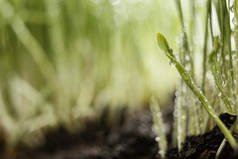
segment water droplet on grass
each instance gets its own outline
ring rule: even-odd
[[[212,80],[213,80],[213,75],[211,71],[207,71],[206,74],[207,79]]]
[[[161,150],[160,149],[158,153],[160,154],[158,155],[164,156],[164,152]]]
[[[227,84],[227,81],[224,75],[221,76],[222,80],[222,85],[224,88]]]
[[[169,64],[171,67],[175,67],[176,64],[175,63],[172,59],[169,63]]]
[[[219,97],[222,97],[220,96],[222,95],[220,91],[218,94]]]
[[[230,59],[228,54],[227,56],[226,54],[225,59],[226,60],[228,61]]]
[[[229,11],[234,12],[234,5],[233,5],[228,8],[231,10]]]
[[[156,137],[155,140],[157,142],[161,141],[160,140],[160,137]]]
[[[238,24],[237,18],[235,16],[232,20],[233,24],[236,25]]]
[[[190,59],[190,58],[187,54],[185,57],[186,61],[189,61]]]
[[[225,80],[222,81],[222,85],[224,88],[227,84],[227,81]]]
[[[232,51],[232,60],[235,60],[236,58],[236,51]]]

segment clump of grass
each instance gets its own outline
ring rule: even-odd
[[[179,43],[179,49],[178,54],[175,55],[169,45],[165,37],[160,33],[157,34],[158,45],[161,50],[170,59],[170,64],[176,68],[180,75],[181,79],[177,87],[175,109],[175,123],[178,149],[181,149],[186,135],[194,135],[203,133],[209,129],[210,117],[217,124],[232,147],[233,148],[237,148],[237,143],[229,130],[225,126],[219,118],[217,114],[227,112],[234,115],[237,115],[237,92],[238,88],[237,81],[238,68],[237,57],[237,45],[232,45],[237,43],[237,7],[237,1],[234,1],[232,5],[229,1],[216,1],[206,0],[206,9],[202,14],[195,5],[199,2],[191,1],[190,9],[192,10],[190,19],[193,20],[187,28],[185,28],[186,21],[183,14],[180,0],[176,0],[176,4],[181,24],[182,31]],[[197,22],[201,20],[204,21],[203,37],[196,34],[199,25]],[[236,132],[238,125],[234,125],[233,131]],[[203,62],[200,62],[195,59],[201,58]],[[190,31],[188,35],[187,29]]]
[[[163,10],[161,6],[164,2],[152,1],[148,2],[95,0],[82,1],[74,0],[70,1],[60,0],[26,1],[22,0],[0,0],[0,125],[0,133],[5,135],[7,147],[13,147],[20,143],[32,147],[42,143],[44,139],[44,133],[59,126],[69,131],[77,131],[84,128],[84,121],[100,118],[105,110],[108,110],[110,121],[115,121],[119,115],[118,111],[122,110],[126,105],[131,109],[135,109],[148,102],[152,91],[156,97],[161,97],[160,103],[165,103],[168,96],[173,90],[174,84],[164,84],[163,79],[159,80],[154,72],[159,71],[155,68],[167,66],[156,54],[145,56],[145,52],[154,51],[156,44],[151,37],[158,27],[165,30],[161,25],[161,20],[154,20],[154,15]],[[179,31],[175,24],[170,27],[177,31]],[[167,17],[172,18],[174,13],[172,12]],[[170,82],[174,83],[172,72]],[[165,70],[164,76],[168,75]]]
[[[194,82],[194,81],[191,76],[188,72],[183,66],[175,57],[175,56],[170,48],[168,46],[168,49],[164,49],[161,45],[160,46],[161,42],[158,42],[158,44],[162,51],[166,53],[165,54],[174,64],[179,73],[184,81],[191,90],[199,100],[204,108],[210,116],[210,117],[214,119],[214,120],[226,137],[227,139],[230,143],[233,148],[237,147],[236,146],[236,144],[235,140],[229,131],[219,118],[212,107],[208,100],[204,95],[200,89],[199,91],[199,89]],[[163,43],[167,43],[167,41],[164,37],[161,33],[158,33],[157,36],[157,40],[160,41],[166,41],[166,42]]]

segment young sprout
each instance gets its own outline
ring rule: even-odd
[[[157,33],[157,41],[158,45],[161,50],[161,51],[166,52],[170,53],[168,52],[170,52],[170,48],[168,43],[166,39],[161,33]]]
[[[157,36],[158,45],[159,47],[169,59],[175,63],[175,66],[182,78],[187,85],[199,100],[202,104],[204,108],[210,116],[212,118],[213,118],[216,123],[223,133],[226,138],[230,144],[232,148],[236,148],[237,146],[236,142],[234,138],[230,132],[227,128],[219,118],[210,104],[208,100],[197,86],[192,78],[189,73],[179,61],[178,61],[173,53],[172,49],[170,49],[169,45],[165,37],[160,33],[158,33]]]

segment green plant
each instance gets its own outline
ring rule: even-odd
[[[212,118],[213,118],[216,123],[224,134],[231,145],[234,149],[237,146],[235,140],[229,131],[216,114],[210,103],[209,103],[207,98],[204,95],[200,89],[199,91],[199,89],[194,82],[194,81],[191,76],[188,72],[183,66],[182,64],[178,62],[173,53],[172,49],[168,47],[163,47],[167,45],[160,45],[162,44],[166,44],[167,42],[166,38],[160,33],[157,34],[157,39],[159,47],[160,47],[165,54],[174,64],[182,78],[187,85],[199,100],[202,104],[202,105],[210,116]],[[231,109],[228,109],[228,111],[230,110],[231,112]],[[164,42],[161,42],[162,41]]]
[[[191,1],[190,5],[191,13],[190,22],[187,30],[185,26],[186,21],[184,17],[180,0],[175,0],[181,24],[182,31],[179,43],[178,55],[175,56],[166,39],[161,33],[157,33],[157,39],[158,45],[162,52],[169,58],[171,66],[175,66],[182,79],[177,86],[175,109],[176,118],[175,123],[178,149],[181,149],[186,135],[200,134],[208,130],[210,118],[217,124],[232,147],[236,148],[237,144],[230,131],[229,131],[218,117],[218,113],[227,112],[234,115],[237,115],[237,94],[238,86],[236,82],[237,81],[238,67],[237,58],[238,52],[237,45],[233,45],[233,43],[237,44],[237,23],[238,15],[237,8],[238,2],[236,1],[232,4],[228,1],[216,1],[206,0],[206,9],[203,13],[199,9],[196,1]],[[204,30],[203,34],[198,36],[196,32],[199,30],[198,23],[199,19],[204,21]],[[233,131],[237,132],[237,125],[234,125]],[[202,63],[195,59],[200,57],[202,59]],[[202,45],[202,49],[199,49],[199,41]],[[196,37],[197,44],[194,42]],[[235,15],[232,19],[231,15]],[[229,23],[233,20],[233,24]]]
[[[36,1],[14,0],[0,0],[0,128],[0,134],[4,134],[4,138],[8,147],[13,147],[19,144],[30,146],[41,144],[44,139],[44,132],[61,126],[68,131],[77,131],[83,129],[85,121],[100,118],[107,106],[109,122],[116,121],[119,116],[118,112],[126,106],[132,109],[136,109],[148,101],[152,91],[155,97],[161,97],[160,103],[164,104],[173,90],[175,85],[174,75],[165,71],[161,75],[169,76],[170,84],[164,83],[163,79],[159,80],[154,72],[159,71],[154,68],[168,69],[167,63],[160,59],[157,54],[144,54],[155,50],[156,43],[151,37],[158,27],[166,31],[161,24],[167,20],[154,20],[153,15],[163,11],[163,1],[140,1],[90,0],[86,1],[70,0],[48,0]],[[178,29],[175,23],[171,27],[176,33]],[[173,18],[174,11],[169,13],[168,19]]]
[[[167,148],[167,143],[165,134],[164,129],[163,121],[162,116],[162,111],[161,113],[159,105],[158,103],[154,97],[152,97],[151,99],[150,106],[150,110],[151,108],[154,124],[154,131],[155,131],[157,136],[155,140],[158,142],[158,146],[160,150],[159,151],[158,153],[164,158],[166,154]]]

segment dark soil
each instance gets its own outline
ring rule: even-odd
[[[216,153],[224,138],[224,136],[217,125],[212,130],[201,135],[195,136],[191,136],[187,137],[182,149],[179,153],[177,147],[168,150],[166,157],[168,159],[215,159]],[[238,152],[233,152],[232,148],[230,146],[227,142],[222,152],[219,157],[219,159],[229,159],[238,158],[237,154],[236,153]],[[227,113],[224,113],[219,116],[220,120],[221,119],[228,129],[232,126],[236,120],[236,116],[231,115]]]
[[[120,124],[108,127],[104,123],[100,122],[95,123],[89,122],[85,131],[77,134],[69,134],[64,129],[60,129],[47,135],[45,145],[34,150],[20,148],[12,154],[8,155],[0,151],[0,159],[68,159],[160,159],[157,153],[158,149],[157,143],[155,141],[155,135],[151,130],[152,122],[151,113],[147,110],[143,110],[132,113],[124,113]],[[214,159],[218,148],[224,137],[219,128],[216,125],[212,130],[202,135],[186,137],[186,141],[183,145],[183,148],[179,153],[177,147],[168,150],[166,157],[168,159]],[[238,158],[238,149],[234,152],[227,142],[225,147],[220,155],[219,159],[233,159]],[[171,112],[164,116],[164,118],[169,127],[167,138],[169,142],[169,146],[171,147],[171,137],[173,116]],[[226,114],[222,114],[220,117],[228,128],[234,123],[236,117]]]
[[[19,150],[13,154],[10,155],[15,157],[13,158],[20,159],[86,159],[155,159],[157,155],[158,149],[157,144],[155,140],[155,135],[151,129],[152,123],[152,119],[149,110],[145,110],[132,113],[127,113],[121,123],[115,126],[107,129],[103,123],[100,124],[90,123],[87,124],[87,129],[83,132],[79,134],[70,134],[65,131],[61,129],[54,133],[47,135],[47,141],[45,145],[41,147],[36,150],[29,150],[23,149]],[[12,159],[13,157],[10,157],[0,152],[0,159]]]

